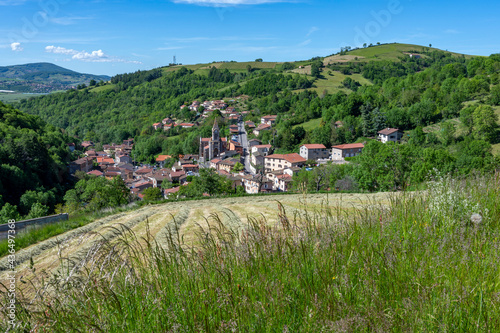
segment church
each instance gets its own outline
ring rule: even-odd
[[[209,161],[215,158],[220,157],[220,155],[226,151],[227,147],[227,138],[220,138],[220,132],[216,119],[212,129],[212,138],[200,138],[200,144],[199,153],[200,159],[203,159],[205,161]]]

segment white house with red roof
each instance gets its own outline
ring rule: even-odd
[[[308,160],[328,159],[330,154],[328,149],[322,144],[305,144],[300,147],[300,156]]]
[[[306,163],[306,159],[296,153],[289,154],[275,154],[269,155],[264,158],[265,164],[265,172],[272,171],[281,170],[287,168],[297,167],[301,167]]]
[[[399,129],[395,128],[387,128],[378,132],[378,140],[382,142],[383,143],[385,143],[389,141],[397,142],[398,141],[402,138],[403,134]]]
[[[334,146],[332,148],[332,160],[344,160],[346,156],[347,157],[351,157],[359,155],[364,147],[364,143],[354,143],[352,144],[346,144]]]

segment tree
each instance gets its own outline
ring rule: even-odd
[[[320,74],[321,63],[315,62],[311,65],[311,75],[316,78],[317,78],[321,75]]]
[[[49,209],[48,207],[37,202],[31,207],[31,209],[28,215],[27,214],[27,219],[32,219],[47,216],[49,211]]]
[[[481,105],[476,108],[473,114],[474,127],[473,128],[473,134],[476,139],[484,140],[490,142],[490,143],[496,140],[497,136],[497,126],[498,117],[495,113],[492,107],[485,105]]]
[[[146,201],[157,201],[162,199],[162,190],[158,187],[152,187],[150,188],[146,188],[143,192],[145,202]]]
[[[0,211],[0,223],[7,223],[8,220],[14,220],[18,221],[21,217],[17,210],[17,206],[6,203],[6,205],[5,203]]]
[[[450,122],[445,122],[441,124],[440,129],[440,135],[441,141],[444,146],[448,146],[454,142],[455,126]]]
[[[239,162],[237,162],[233,168],[234,173],[235,172],[239,172],[244,170],[244,165]]]
[[[256,62],[263,62],[263,59],[261,58],[259,58],[254,61]]]
[[[471,135],[473,130],[474,124],[474,120],[473,115],[475,110],[475,106],[471,105],[460,111],[460,121],[462,125],[466,130],[467,131],[467,135]]]

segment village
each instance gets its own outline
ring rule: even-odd
[[[256,138],[248,139],[247,131],[258,137],[261,132],[272,130],[276,123],[277,115],[266,115],[261,117],[259,124],[242,120],[250,111],[237,112],[225,102],[221,100],[201,102],[195,101],[190,105],[182,105],[181,109],[188,108],[193,111],[203,110],[200,118],[208,118],[211,112],[219,110],[224,120],[229,123],[230,137],[222,137],[217,121],[213,122],[211,138],[199,138],[199,154],[181,155],[176,158],[169,155],[160,155],[156,157],[154,165],[143,165],[135,162],[131,156],[134,143],[132,138],[125,140],[120,144],[102,145],[102,151],[96,151],[94,142],[84,141],[81,145],[85,156],[71,163],[69,173],[74,174],[78,171],[91,175],[111,179],[117,176],[121,177],[133,195],[140,199],[144,198],[143,191],[148,188],[161,188],[164,199],[176,199],[181,186],[188,185],[198,175],[201,168],[213,168],[219,175],[229,179],[234,190],[241,186],[249,194],[289,191],[294,175],[303,169],[310,171],[316,166],[329,163],[341,164],[348,163],[347,158],[359,155],[364,147],[364,143],[352,143],[333,146],[330,150],[322,144],[311,143],[301,145],[298,152],[283,154],[275,154],[273,145],[269,142],[264,143]],[[168,117],[152,125],[155,130],[162,129],[167,131],[175,127],[190,128],[199,126],[199,123],[175,122],[172,118]],[[394,128],[387,128],[378,132],[377,139],[383,143],[401,140],[402,132]],[[343,126],[342,122],[336,122],[335,126]],[[72,144],[70,151],[76,149]]]

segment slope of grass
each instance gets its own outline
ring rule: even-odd
[[[405,52],[415,51],[420,52],[437,50],[441,50],[437,48],[428,47],[417,45],[409,44],[393,43],[391,44],[375,45],[375,46],[364,48],[362,48],[348,52],[346,56],[349,56],[349,61],[358,62],[365,62],[375,60],[385,60],[398,61],[399,57],[403,56]],[[459,53],[449,52],[455,56],[460,56],[463,55]],[[465,55],[466,58],[470,58],[474,56],[471,55]],[[324,60],[328,61],[329,56]],[[357,57],[357,59],[352,59],[353,57]],[[337,57],[341,56],[334,56],[333,58]]]
[[[313,119],[301,124],[294,125],[293,128],[298,127],[296,126],[301,126],[307,131],[311,131],[316,128],[318,128],[322,120],[322,118],[316,118],[318,119]]]
[[[246,230],[235,230],[230,226],[235,214],[220,212],[200,219],[195,247],[185,244],[178,233],[184,222],[185,214],[169,229],[161,247],[150,234],[137,239],[132,230],[114,228],[120,239],[100,241],[77,261],[61,259],[62,267],[45,280],[46,292],[30,304],[31,299],[18,297],[16,314],[24,329],[63,332],[90,327],[95,331],[118,332],[130,331],[229,332],[302,332],[377,331],[381,332],[496,331],[500,329],[499,287],[500,283],[500,251],[500,179],[498,175],[457,181],[445,179],[430,183],[427,192],[391,195],[388,206],[369,201],[359,208],[346,208],[321,205],[316,209],[310,207],[305,196],[302,204],[304,212],[291,214],[278,202],[276,212],[278,224],[269,226],[264,217],[249,219]],[[36,285],[44,274],[37,270],[30,281]]]
[[[13,93],[0,93],[0,101],[1,101],[8,104],[20,101],[20,100],[43,95],[45,94],[33,94]]]

